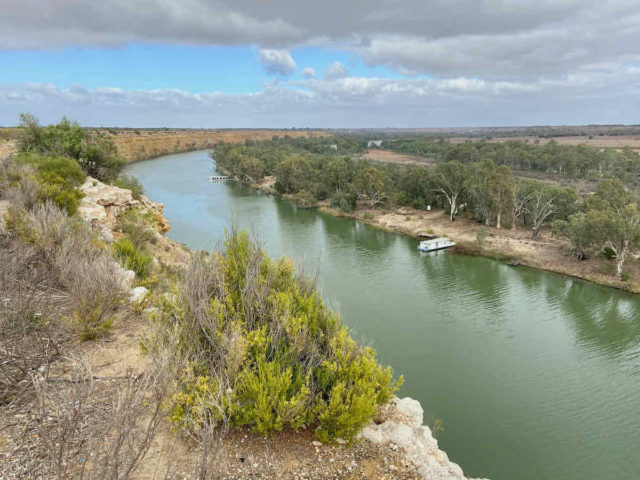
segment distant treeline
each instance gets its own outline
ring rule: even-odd
[[[619,152],[612,149],[602,149],[585,145],[561,145],[553,140],[543,145],[518,141],[495,143],[483,141],[458,143],[452,143],[442,139],[423,138],[388,139],[384,141],[383,148],[401,153],[417,155],[431,158],[437,161],[458,161],[464,163],[472,163],[490,159],[497,165],[505,165],[515,170],[544,172],[572,179],[599,180],[608,176],[613,176],[630,185],[638,185],[640,170],[640,155],[628,147]]]

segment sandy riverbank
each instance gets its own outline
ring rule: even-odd
[[[613,277],[615,266],[613,262],[600,257],[596,257],[580,261],[569,256],[570,243],[564,239],[553,237],[548,229],[543,229],[536,239],[532,239],[530,230],[520,228],[516,230],[488,228],[486,237],[482,245],[478,245],[477,235],[482,225],[474,220],[459,216],[452,223],[442,209],[436,209],[429,212],[406,207],[388,208],[384,207],[368,208],[360,205],[356,211],[347,213],[329,206],[327,202],[323,202],[318,207],[320,211],[337,216],[354,219],[385,230],[414,237],[421,233],[427,233],[438,236],[445,236],[457,243],[454,252],[495,258],[515,266],[524,266],[565,275],[634,293],[640,293],[640,265],[631,258],[623,269],[631,274],[628,283]],[[262,184],[251,186],[271,194],[280,195],[273,189],[274,179],[268,176]]]

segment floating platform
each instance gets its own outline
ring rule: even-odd
[[[434,251],[449,248],[455,246],[455,242],[452,241],[446,237],[437,238],[426,240],[420,242],[418,248],[419,251],[426,252]]]
[[[209,177],[209,182],[225,182],[231,179],[227,176],[219,176],[214,175]]]

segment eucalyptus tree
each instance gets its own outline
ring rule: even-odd
[[[633,194],[627,191],[618,179],[602,181],[595,194],[586,201],[584,206],[585,212],[570,216],[568,222],[556,222],[555,229],[572,241],[574,251],[578,258],[585,258],[587,249],[592,248],[599,251],[608,246],[614,253],[616,261],[616,275],[622,277],[624,265],[630,253],[637,251],[640,246],[640,210],[638,206],[638,198]]]
[[[542,182],[532,181],[528,183],[530,191],[525,207],[527,218],[532,229],[532,238],[537,238],[540,230],[544,224],[554,219],[566,219],[570,215],[574,213],[576,208],[577,195],[574,189],[556,187]]]
[[[372,207],[385,202],[384,201],[387,197],[388,179],[385,172],[375,167],[367,167],[359,170],[354,180],[353,185],[357,198],[364,200]]]
[[[454,162],[439,163],[435,168],[433,177],[434,185],[434,190],[442,195],[450,208],[450,220],[453,222],[457,213],[458,202],[466,187],[468,176],[468,168],[459,162]]]

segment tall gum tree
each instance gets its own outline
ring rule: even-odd
[[[450,207],[450,220],[453,222],[457,213],[458,201],[465,189],[467,178],[467,167],[459,162],[448,162],[439,164],[434,168],[434,190],[444,196]]]

